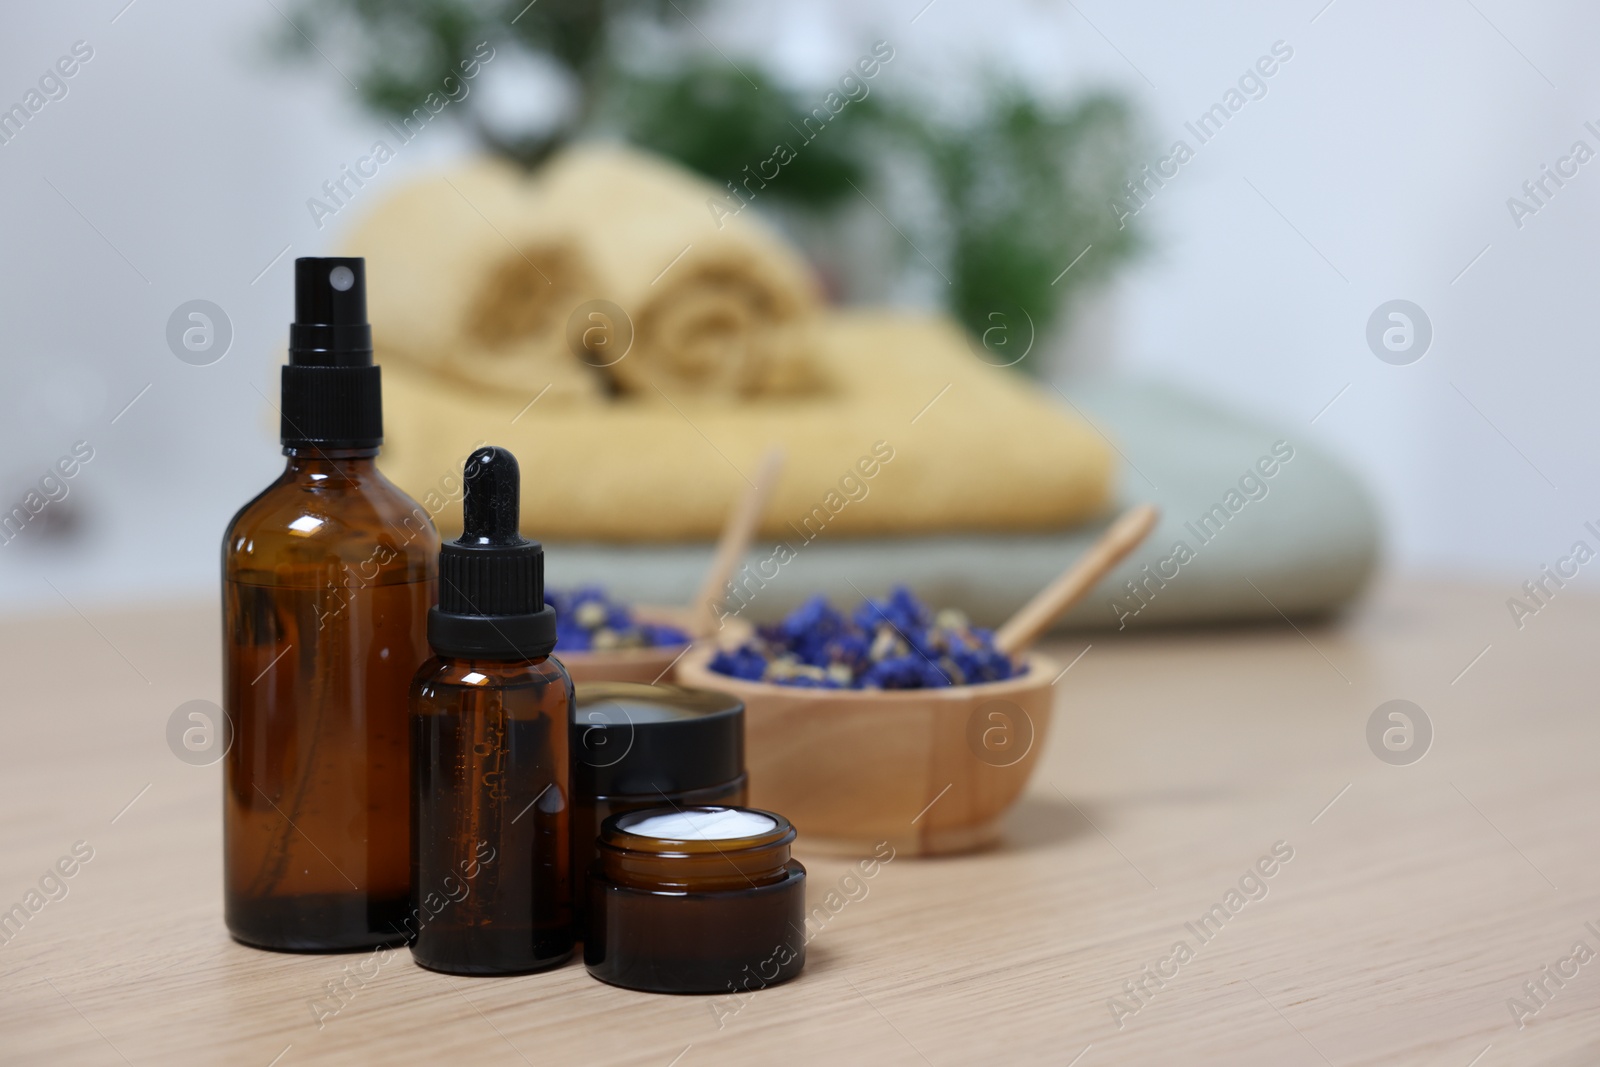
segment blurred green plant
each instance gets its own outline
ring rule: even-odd
[[[978,100],[963,121],[943,120],[929,104],[887,90],[881,74],[868,98],[853,101],[829,121],[826,136],[806,141],[761,194],[791,210],[827,218],[868,189],[889,194],[873,201],[944,279],[947,308],[980,337],[999,316],[1023,308],[1040,334],[1048,330],[1084,285],[1107,276],[1139,247],[1135,231],[1120,224],[1108,204],[1134,169],[1133,121],[1127,105],[1114,95],[1092,94],[1066,106],[1044,101],[1013,83],[986,81],[977,84]],[[366,106],[389,119],[407,116],[483,41],[509,49],[567,83],[572,105],[551,121],[511,126],[486,114],[481,91],[468,94],[456,107],[489,150],[533,168],[574,137],[610,133],[674,159],[720,184],[738,181],[743,168],[770,155],[775,142],[795,143],[796,124],[816,106],[815,96],[781,85],[753,58],[730,59],[705,41],[692,20],[703,0],[300,0],[276,39],[284,52],[325,61],[348,75]],[[906,208],[894,191],[908,177],[932,198],[932,211]]]
[[[979,336],[1018,307],[1026,309],[1038,330],[1047,330],[1063,307],[1065,295],[1107,275],[1137,249],[1135,235],[1107,206],[1132,169],[1131,116],[1121,98],[1097,93],[1066,107],[1044,104],[1013,85],[988,88],[981,110],[967,123],[947,126],[930,119],[927,111],[898,107],[889,118],[933,183],[947,232],[944,242],[952,312]]]
[[[656,73],[621,73],[609,85],[599,115],[601,125],[619,129],[629,141],[667,156],[717,181],[738,181],[742,169],[771,155],[777,140],[797,145],[795,158],[783,166],[781,179],[772,181],[764,195],[807,209],[824,211],[854,193],[853,187],[870,181],[869,126],[882,117],[875,95],[851,103],[830,119],[825,136],[802,144],[794,125],[816,104],[774,83],[758,68],[742,64],[742,73],[721,59],[696,56],[677,69]]]

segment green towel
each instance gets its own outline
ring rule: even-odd
[[[1162,508],[1162,520],[1147,542],[1060,622],[1062,628],[1133,629],[1159,624],[1298,618],[1330,613],[1355,599],[1375,570],[1380,531],[1374,503],[1359,482],[1300,432],[1247,419],[1174,387],[1146,382],[1108,379],[1067,390],[1069,400],[1112,440],[1123,459],[1119,479],[1121,507],[1149,501]],[[740,597],[726,606],[744,619],[774,620],[818,592],[846,607],[899,583],[909,586],[932,607],[958,607],[981,625],[997,625],[1079,556],[1110,520],[1060,533],[846,540],[821,537],[799,549],[771,578],[755,571],[773,549],[762,543],[750,554]],[[547,543],[548,582],[555,587],[594,583],[638,604],[686,603],[710,562],[710,544],[629,547]]]

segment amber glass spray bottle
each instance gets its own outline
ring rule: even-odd
[[[303,258],[296,261],[296,320],[290,330],[289,364],[282,369],[281,434],[287,465],[283,475],[233,517],[223,543],[224,697],[235,735],[224,764],[225,917],[233,937],[270,950],[329,952],[404,942],[409,895],[409,739],[406,716],[408,683],[427,655],[426,616],[434,601],[438,538],[427,513],[383,477],[374,465],[382,435],[379,370],[373,363],[365,297],[364,260],[357,258]]]
[[[413,772],[413,958],[428,969],[463,975],[501,975],[540,970],[566,961],[574,946],[570,844],[571,825],[568,735],[574,688],[564,668],[550,655],[556,643],[555,612],[543,602],[543,548],[519,535],[520,472],[511,452],[494,447],[476,450],[466,463],[462,536],[440,550],[440,604],[429,616],[428,637],[436,655],[419,669],[412,688]]]

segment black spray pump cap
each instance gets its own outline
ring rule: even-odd
[[[487,447],[474,451],[465,465],[462,536],[440,547],[439,605],[430,611],[428,623],[429,644],[441,655],[500,660],[532,659],[549,655],[556,643],[556,613],[543,601],[543,551],[540,543],[524,539],[519,532],[520,473],[516,458],[505,448]]]
[[[282,369],[281,436],[285,447],[346,448],[376,448],[382,441],[380,370],[374,365],[371,332],[366,315],[365,261],[358,257],[302,257],[295,261],[295,319],[290,328],[289,364]]]

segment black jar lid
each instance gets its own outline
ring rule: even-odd
[[[624,682],[579,683],[575,688],[572,743],[575,790],[587,796],[652,796],[716,787],[739,778],[744,772],[744,703],[737,697],[718,691]]]

